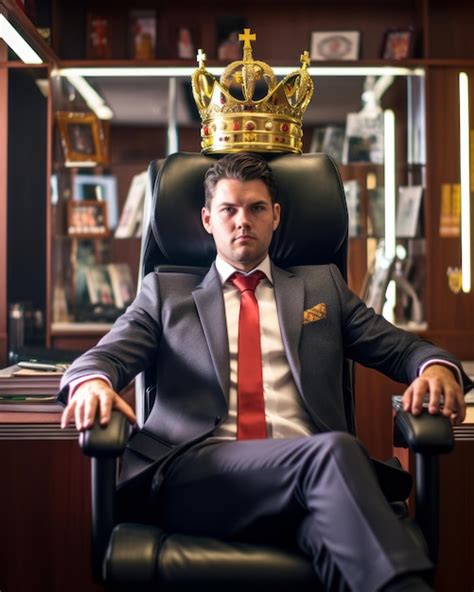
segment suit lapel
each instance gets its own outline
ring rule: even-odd
[[[303,395],[301,383],[301,368],[299,356],[299,346],[301,334],[304,308],[304,283],[302,279],[289,272],[272,265],[272,272],[277,309],[282,337],[283,344],[286,352],[288,361],[294,380],[301,395]]]
[[[192,293],[214,366],[220,385],[227,403],[229,394],[230,382],[230,368],[229,351],[226,319],[222,288],[214,263],[202,281]]]

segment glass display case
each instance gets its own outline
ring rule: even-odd
[[[122,67],[61,68],[53,82],[53,103],[57,121],[53,173],[53,315],[52,334],[84,330],[101,332],[122,311],[128,300],[120,295],[120,285],[131,298],[137,274],[141,229],[140,222],[146,183],[145,171],[149,162],[177,150],[200,151],[200,129],[198,113],[193,101],[190,81],[191,67],[144,68]],[[395,322],[420,328],[424,323],[423,288],[423,191],[425,179],[424,69],[381,66],[375,67],[311,66],[316,91],[304,117],[304,151],[328,152],[337,163],[345,186],[349,213],[350,245],[349,280],[352,288]],[[93,219],[91,223],[96,235],[90,235],[90,229],[71,226],[71,211],[93,209],[93,200],[107,223],[100,234]],[[281,78],[295,68],[273,66],[276,75]],[[74,141],[82,150],[71,160],[71,145]],[[92,119],[87,123],[79,118],[88,112]],[[224,68],[214,67],[210,71],[218,76]],[[82,126],[77,138],[72,137],[74,129]]]

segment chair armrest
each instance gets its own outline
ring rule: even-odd
[[[79,438],[79,443],[84,453],[88,456],[102,458],[116,458],[123,453],[131,432],[131,425],[125,416],[118,411],[113,410],[111,416],[110,422],[105,426],[100,425],[97,417],[92,428],[81,432]]]
[[[394,445],[398,447],[408,448],[417,453],[433,455],[444,454],[450,452],[454,446],[454,436],[452,426],[449,420],[441,414],[433,415],[424,410],[421,415],[415,416],[399,409],[394,419]]]
[[[84,454],[91,457],[91,494],[92,516],[92,560],[94,577],[99,581],[103,581],[104,557],[115,522],[115,496],[117,465],[117,457],[123,453],[131,431],[130,423],[122,413],[114,410],[111,415],[111,419],[107,426],[101,426],[98,417],[96,417],[93,427],[80,433],[79,442]]]

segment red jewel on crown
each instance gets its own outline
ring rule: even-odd
[[[289,131],[289,124],[285,123],[284,122],[281,126],[281,131],[285,133]]]
[[[233,130],[235,131],[239,131],[241,129],[240,124],[239,122],[233,122],[232,127]]]
[[[245,129],[249,131],[253,131],[254,130],[256,126],[254,122],[252,121],[248,121],[245,125]]]

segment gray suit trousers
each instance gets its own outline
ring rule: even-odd
[[[405,573],[429,570],[433,566],[393,513],[380,488],[367,453],[355,438],[343,432],[329,432],[304,438],[267,440],[212,442],[202,444],[188,451],[174,461],[166,472],[156,500],[157,524],[168,531],[238,540],[256,540],[273,542],[275,538],[293,540],[311,558],[316,572],[328,591],[350,589],[359,592],[377,591],[394,577]]]

